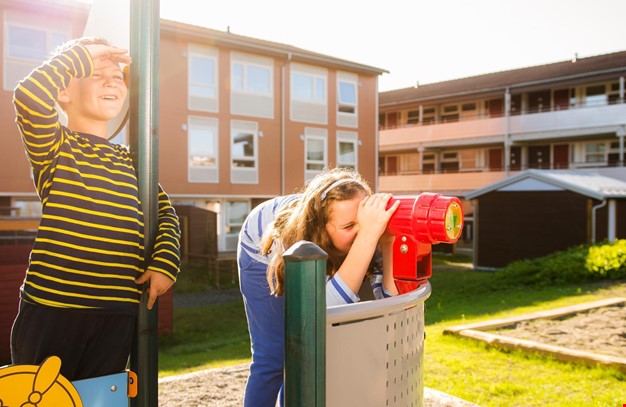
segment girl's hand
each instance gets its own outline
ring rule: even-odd
[[[359,228],[359,233],[376,239],[377,241],[383,234],[391,217],[401,202],[396,200],[393,205],[387,209],[388,202],[393,196],[387,193],[378,193],[364,198],[359,204],[357,217]]]

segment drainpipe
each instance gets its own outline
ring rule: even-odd
[[[612,199],[608,201],[608,238],[609,242],[614,243],[616,239],[616,226],[617,222],[616,215],[616,199]]]
[[[285,195],[285,137],[286,139],[285,131],[285,109],[286,105],[285,101],[286,97],[286,76],[285,78],[286,65],[291,62],[292,56],[291,51],[287,55],[287,59],[283,63],[281,69],[281,136],[281,195]]]
[[[511,102],[510,89],[507,87],[505,91],[504,99],[505,101],[504,111],[505,115],[505,124],[504,147],[504,167],[506,176],[510,175],[511,135],[510,137],[510,125],[509,121],[510,115],[510,108]]]
[[[472,258],[473,264],[473,270],[477,269],[478,247],[478,207],[475,203],[475,200],[469,200],[470,204],[472,208],[473,216],[472,245],[473,254]]]
[[[601,202],[601,203],[597,205],[592,207],[591,212],[592,210],[591,226],[592,230],[591,231],[591,242],[592,244],[596,243],[596,213],[597,209],[604,207],[607,203],[606,199]],[[609,218],[610,220],[610,215]],[[610,223],[609,226],[610,228]]]
[[[624,147],[625,149],[624,142],[624,138],[626,135],[626,126],[620,126],[616,132],[616,134],[619,140],[619,148],[618,152],[619,156],[618,161],[618,166],[623,167],[625,163],[624,162]]]
[[[379,104],[378,77],[376,81],[375,100],[375,154],[374,158],[375,164],[374,181],[375,179],[374,191],[377,192],[379,191],[379,135]],[[358,141],[357,154],[357,161],[358,159],[358,151],[360,147],[361,143],[361,139],[359,137]]]

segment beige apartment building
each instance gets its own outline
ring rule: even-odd
[[[378,78],[385,70],[282,44],[161,19],[160,26],[159,110],[159,180],[175,205],[189,205],[217,212],[218,251],[235,251],[239,228],[248,212],[259,202],[278,195],[293,193],[324,168],[342,166],[356,169],[377,189],[378,125]],[[38,201],[17,129],[11,100],[13,90],[18,81],[43,60],[55,45],[82,35],[89,10],[89,4],[68,0],[0,0],[3,28],[1,35],[3,88],[0,94],[0,122],[3,146],[0,150],[0,203],[1,215],[15,217],[39,217]],[[127,144],[129,136],[123,130],[115,140]]]
[[[626,108],[625,99],[626,51],[583,58],[573,56],[572,60],[487,74],[384,92],[379,94],[379,187],[380,191],[399,194],[432,191],[464,197],[467,193],[494,183],[526,169],[548,169],[592,172],[626,181],[624,137],[626,133]],[[471,206],[467,205],[466,210],[471,214]]]

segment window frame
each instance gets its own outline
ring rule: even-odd
[[[291,73],[290,78],[290,100],[302,103],[308,103],[320,105],[327,105],[328,101],[328,79],[326,75],[294,69]],[[299,76],[311,79],[311,98],[300,98],[295,96],[294,92],[296,89],[294,77]],[[317,97],[318,80],[322,81],[323,89],[324,93],[321,98]]]
[[[358,79],[351,79],[344,75],[339,75],[337,79],[337,115],[344,115],[352,117],[358,115]],[[343,84],[350,85],[354,91],[354,102],[343,101],[341,97],[342,93],[341,89]],[[353,111],[342,111],[342,107],[343,109],[347,108]]]
[[[336,167],[352,168],[354,171],[358,171],[358,151],[359,145],[358,134],[355,132],[341,132],[341,131],[337,133],[336,144]],[[354,162],[345,165],[341,158],[341,143],[352,144],[353,146]]]
[[[230,68],[231,78],[230,85],[231,83],[231,92],[249,95],[257,95],[267,97],[273,97],[273,71],[271,66],[266,65],[259,63],[248,61],[244,59],[233,56],[231,60]],[[267,89],[264,91],[251,90],[250,87],[253,82],[250,79],[250,74],[249,72],[250,68],[260,69],[266,71],[267,75]],[[234,70],[237,65],[242,65],[242,87],[235,86],[235,79]]]
[[[190,183],[215,183],[219,182],[219,123],[217,119],[213,118],[197,116],[189,116],[187,124],[187,181]],[[209,145],[212,144],[213,155],[207,154],[208,159],[213,159],[213,164],[205,166],[191,165],[192,132],[195,129],[202,131],[206,130],[209,134]],[[199,169],[204,169],[215,172],[212,177],[209,175],[206,179],[198,180],[192,180],[191,173],[194,168]]]
[[[253,121],[235,120],[231,120],[230,125],[229,148],[230,148],[229,163],[231,183],[236,184],[259,184],[259,159],[260,155],[259,146],[259,127],[258,122]],[[243,155],[238,154],[236,143],[238,143],[237,138],[243,136],[252,136],[252,155],[249,156],[245,154],[245,144],[240,148],[243,152]],[[234,164],[238,161],[245,163],[248,162],[252,164],[251,166],[239,166]]]
[[[219,99],[219,58],[216,50],[192,44],[188,44],[187,90],[187,106],[189,110],[211,112],[218,113]],[[206,81],[206,82],[193,77],[193,59],[200,60],[205,60],[210,61],[213,65],[213,77]],[[206,101],[209,106],[212,105],[216,108],[192,106],[192,98]],[[198,93],[192,91],[193,88],[206,89],[214,95],[204,96],[202,92]]]
[[[12,92],[18,83],[8,83],[13,75],[7,75],[14,72],[16,68],[10,65],[16,65],[24,70],[18,81],[24,77],[33,69],[39,65],[50,56],[48,53],[58,46],[73,38],[72,30],[70,25],[66,26],[50,27],[49,25],[37,24],[36,18],[33,22],[33,15],[17,12],[5,11],[3,21],[4,27],[3,31],[4,35],[3,44],[4,49],[3,60],[3,90]],[[12,36],[10,32],[14,28],[28,30],[41,33],[44,33],[45,39],[43,54],[39,55],[32,54],[32,58],[18,55],[11,55],[12,50],[16,44],[11,43]],[[28,47],[28,44],[23,44],[27,54],[28,53],[36,50],[32,47]],[[15,38],[23,39],[22,36],[16,35]],[[55,36],[60,37],[55,40]]]

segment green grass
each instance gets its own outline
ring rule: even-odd
[[[491,272],[471,270],[471,257],[436,254],[433,260],[432,295],[426,302],[426,336],[424,359],[424,385],[487,407],[492,406],[598,406],[621,407],[626,401],[626,375],[615,370],[600,367],[592,368],[555,361],[545,357],[523,353],[497,350],[479,342],[442,334],[445,327],[454,325],[522,314],[615,296],[626,296],[626,280],[532,287],[504,284]],[[242,302],[207,307],[175,310],[173,334],[160,340],[160,376],[175,374],[208,368],[232,365],[249,361],[250,353],[246,321]]]
[[[174,309],[174,333],[159,338],[159,377],[184,373],[202,369],[221,367],[242,363],[250,360],[250,345],[243,305],[240,301],[205,307]]]

